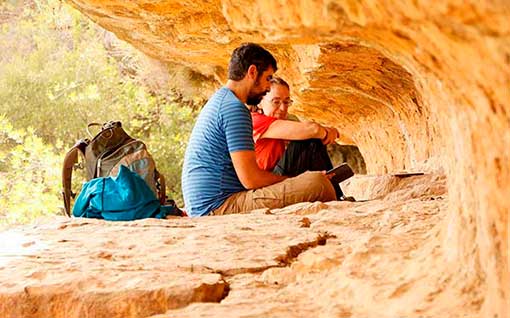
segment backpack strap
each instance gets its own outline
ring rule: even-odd
[[[166,200],[166,183],[164,175],[162,174],[157,170],[155,170],[155,175],[156,181],[158,185],[158,193],[160,204],[165,204]]]
[[[88,140],[79,140],[66,154],[64,160],[62,174],[62,195],[64,203],[64,211],[66,215],[70,217],[71,215],[70,204],[71,206],[71,197],[74,198],[76,194],[71,191],[71,184],[73,168],[78,161],[78,155],[80,152],[83,157],[84,155],[84,149],[88,144]]]

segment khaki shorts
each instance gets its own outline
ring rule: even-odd
[[[218,215],[244,213],[257,209],[264,208],[280,208],[300,202],[307,202],[322,201],[320,202],[332,201],[336,199],[335,191],[330,181],[320,172],[312,172],[308,171],[300,175],[266,187],[236,193],[231,196],[218,208],[208,215]]]

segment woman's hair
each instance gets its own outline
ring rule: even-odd
[[[275,76],[274,75],[270,81],[271,85],[281,85],[285,87],[290,90],[289,84],[286,81],[279,77]],[[263,109],[259,105],[251,107],[250,106],[250,111],[258,113],[263,114]]]
[[[271,84],[283,85],[284,86],[288,89],[290,90],[289,84],[286,81],[279,77],[275,76],[273,76],[271,80],[270,79]]]

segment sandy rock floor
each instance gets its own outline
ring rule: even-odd
[[[460,317],[475,313],[479,308],[478,287],[468,290],[459,290],[459,275],[452,276],[440,250],[439,225],[448,205],[444,176],[440,175],[426,175],[402,179],[393,177],[359,177],[343,187],[346,193],[360,196],[363,190],[368,201],[356,202],[303,203],[276,210],[258,210],[249,214],[206,217],[198,219],[144,220],[133,222],[107,222],[98,220],[58,218],[0,233],[0,317],[332,317]]]

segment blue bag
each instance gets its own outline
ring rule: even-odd
[[[164,218],[168,215],[172,215],[181,216],[181,211],[173,206],[162,206],[154,193],[147,184],[136,172],[132,172],[129,168],[121,165],[117,176],[111,177],[101,177],[93,179],[85,183],[77,199],[73,208],[73,215],[76,217],[96,218],[114,221],[126,221],[147,218]]]

